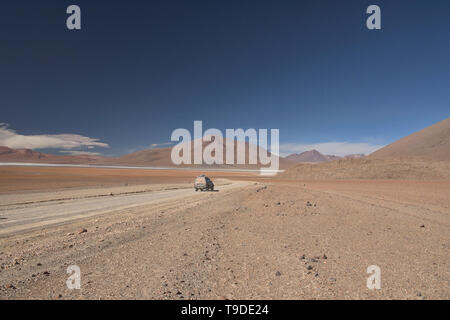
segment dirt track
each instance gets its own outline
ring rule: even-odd
[[[32,229],[41,228],[48,225],[59,224],[73,220],[84,218],[115,211],[146,205],[154,205],[166,200],[179,200],[185,197],[198,197],[202,192],[195,194],[192,185],[174,185],[152,189],[148,186],[144,186],[129,188],[109,188],[107,193],[96,190],[91,190],[82,196],[77,197],[73,197],[74,191],[69,199],[58,193],[52,192],[29,194],[25,197],[5,195],[0,195],[0,199],[4,200],[0,207],[0,237],[10,234]],[[221,183],[220,189],[223,191],[241,186],[245,183],[235,182]],[[11,203],[7,204],[8,199]],[[12,199],[18,199],[13,202]]]
[[[215,193],[205,193],[200,196],[122,210],[8,237],[0,240],[0,298],[16,298],[92,299],[96,298],[163,299],[197,299],[201,298],[222,299],[331,299],[335,298],[354,299],[386,298],[391,299],[449,299],[450,189],[450,182],[356,181],[326,182],[278,182],[270,184],[259,183]],[[79,265],[82,273],[82,290],[69,290],[66,286],[66,267],[73,264]],[[373,291],[366,288],[367,266],[376,264],[382,269],[382,289]]]

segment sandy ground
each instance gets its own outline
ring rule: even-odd
[[[122,187],[111,187],[107,189],[97,189],[75,190],[71,192],[45,192],[16,195],[0,195],[0,238],[6,235],[44,227],[50,225],[61,224],[69,221],[124,209],[146,205],[155,205],[167,199],[174,200],[180,200],[187,197],[196,197],[200,192],[195,193],[191,184],[172,184],[168,185],[158,185]],[[215,192],[237,187],[244,183],[230,182],[219,179],[215,181]]]
[[[450,299],[449,249],[450,245],[450,182],[414,181],[278,181],[268,182],[247,182],[232,188],[224,188],[218,192],[193,193],[193,197],[169,198],[154,203],[125,208],[20,233],[6,235],[0,239],[0,299],[7,299],[120,299],[419,299]],[[381,290],[369,290],[366,286],[368,265],[378,265],[381,269]],[[68,265],[78,265],[81,271],[81,290],[68,290],[66,283]],[[77,192],[88,194],[94,189],[84,190],[78,186]]]
[[[158,184],[192,184],[195,177],[206,172],[195,170],[154,170],[130,169],[55,167],[0,166],[0,194],[4,194],[9,193],[14,194],[41,191],[55,191],[72,190],[91,188],[106,188],[124,186]],[[225,178],[241,178],[246,179],[255,177],[259,173],[243,172],[231,172],[211,171],[206,173],[211,179]]]

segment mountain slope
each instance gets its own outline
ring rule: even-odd
[[[297,180],[304,179],[318,180],[337,179],[394,179],[417,180],[450,180],[450,117],[438,123],[399,140],[375,152],[369,156],[361,158],[353,157],[345,158],[330,162],[315,164],[298,164],[279,175],[279,179]]]
[[[448,118],[420,131],[416,132],[393,143],[373,153],[368,157],[371,159],[383,159],[405,157],[414,157],[432,160],[450,160],[450,118]]]

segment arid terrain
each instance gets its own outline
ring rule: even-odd
[[[22,191],[13,193],[5,187],[1,196],[0,225],[0,298],[5,299],[121,299],[336,299],[449,299],[450,282],[448,255],[450,242],[450,181],[372,181],[350,180],[308,181],[262,180],[258,177],[237,173],[226,179],[226,173],[215,173],[218,192],[193,192],[189,174],[194,178],[197,172],[176,172],[182,176],[165,184],[164,179],[173,173],[141,171],[148,181],[128,179],[129,185],[124,185],[121,176],[124,170],[119,170],[107,178],[96,169],[79,169],[71,180],[68,173],[64,179],[64,190],[47,185],[46,178],[24,180]],[[77,217],[59,221],[43,218],[38,228],[33,225],[16,231],[11,226],[23,226],[14,214],[21,210],[42,209],[53,212],[67,205],[81,208]],[[100,199],[117,199],[124,198],[124,206],[99,210],[83,210],[78,204]],[[378,265],[382,271],[382,289],[373,291],[366,288],[367,270],[368,265]],[[61,168],[32,168],[15,167],[2,172],[2,181],[6,173],[19,175],[18,171],[32,172],[41,177],[61,174]],[[69,290],[66,285],[68,265],[78,265],[81,270],[81,290]],[[177,192],[174,197],[150,198],[131,204],[126,201],[128,197],[156,195],[165,192]],[[130,169],[129,176],[133,176],[136,171]]]
[[[195,192],[192,183],[201,170],[168,170],[19,166],[0,166],[0,299],[450,299],[450,171],[447,146],[449,120],[438,124],[392,144],[369,156],[359,159],[344,159],[318,164],[297,164],[276,177],[259,177],[255,171],[205,171],[216,184],[215,192]],[[381,290],[370,290],[367,286],[367,268],[374,265],[381,269]],[[67,288],[67,267],[77,265],[81,272],[81,289]],[[424,151],[426,145],[432,146],[430,154]]]

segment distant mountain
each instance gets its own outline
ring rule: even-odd
[[[364,154],[353,154],[342,157],[337,156],[333,155],[325,155],[316,150],[309,150],[311,151],[306,151],[299,154],[292,154],[286,157],[286,159],[290,160],[296,163],[320,163],[332,161],[344,158],[351,159],[355,159],[364,157]]]
[[[292,154],[286,157],[286,159],[299,163],[304,162],[317,163],[330,161],[330,158],[316,150],[309,150],[311,151],[306,151],[299,154]]]
[[[294,180],[311,179],[398,179],[425,180],[450,180],[450,117],[431,126],[399,140],[375,152],[368,156],[356,155],[349,156],[338,160],[320,164],[300,163],[290,168],[278,176],[282,179],[290,179]]]
[[[142,150],[119,157],[115,158],[111,158],[107,160],[107,164],[124,165],[151,166],[172,167],[179,167],[172,163],[171,157],[172,147],[160,148]],[[250,144],[246,142],[242,142],[234,141],[234,155],[235,163],[239,152],[238,145],[244,146],[245,164],[236,164],[208,165],[204,164],[200,165],[181,165],[181,167],[200,167],[207,168],[205,167],[222,168],[240,168],[255,169],[267,166],[259,164],[249,164],[249,152]],[[295,162],[279,156],[279,164],[280,170],[295,165]],[[222,148],[223,159],[226,159],[226,147],[227,143],[233,142],[223,138],[223,150]],[[194,163],[194,151],[193,142],[190,142],[191,156],[191,163]],[[203,142],[202,145],[203,149],[211,143],[212,142]]]
[[[118,157],[108,157],[88,155],[59,155],[47,154],[27,149],[13,149],[6,147],[0,147],[0,162],[46,163],[55,164],[79,164],[102,165],[140,166],[171,167],[179,167],[172,163],[171,157],[172,147],[164,148],[147,149],[138,151]],[[235,164],[229,165],[225,164],[219,165],[181,165],[181,167],[211,168],[222,168],[257,169],[261,167],[267,167],[267,165],[257,164],[249,164],[249,151],[250,145],[245,142],[236,142],[234,149],[234,158],[236,159],[239,152],[237,145],[242,144],[244,148],[245,158],[245,164]],[[279,156],[279,169],[288,168],[296,163]],[[191,161],[193,164],[193,157],[194,153],[193,144],[191,141]],[[222,155],[226,156],[225,141]],[[210,142],[203,142],[204,149]]]
[[[14,149],[2,146],[0,146],[0,162],[19,162],[40,163],[63,164],[90,164],[99,162],[104,158],[100,156],[86,155],[59,155],[47,154],[36,151],[29,149]]]

